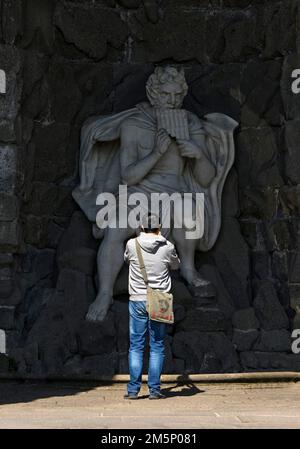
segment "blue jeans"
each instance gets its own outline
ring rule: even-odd
[[[129,301],[129,323],[130,337],[129,360],[130,381],[127,386],[128,394],[137,394],[141,388],[142,380],[143,356],[145,345],[146,334],[149,330],[150,357],[149,359],[148,382],[149,393],[160,392],[160,379],[165,355],[164,352],[164,338],[166,334],[166,324],[150,320],[146,308],[146,301]]]

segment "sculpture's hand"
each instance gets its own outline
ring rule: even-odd
[[[158,131],[156,140],[155,151],[162,155],[167,151],[172,141],[169,135],[166,131],[166,130],[161,128],[161,129]]]
[[[201,157],[201,152],[200,148],[191,141],[190,140],[180,139],[176,139],[180,150],[181,155],[185,157],[192,158],[200,159]]]

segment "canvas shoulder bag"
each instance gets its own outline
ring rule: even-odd
[[[135,242],[136,250],[141,272],[145,283],[147,288],[147,299],[146,308],[150,319],[156,321],[164,323],[172,324],[174,323],[173,302],[173,295],[169,293],[162,292],[161,290],[151,288],[148,284],[148,278],[140,245],[136,237]]]

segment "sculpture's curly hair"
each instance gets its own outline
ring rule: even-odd
[[[154,106],[156,106],[157,102],[156,100],[160,93],[160,86],[165,83],[170,82],[175,82],[182,85],[183,91],[183,99],[186,95],[188,90],[188,86],[186,82],[184,70],[183,68],[178,69],[174,67],[170,66],[164,67],[156,67],[155,71],[149,78],[146,84],[146,88],[147,96],[150,102]]]

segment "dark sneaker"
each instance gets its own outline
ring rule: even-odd
[[[138,399],[138,394],[136,393],[128,393],[124,395],[124,399],[134,400]]]
[[[158,391],[156,392],[154,392],[150,393],[149,398],[150,400],[159,399],[165,399],[166,397],[165,395]]]

